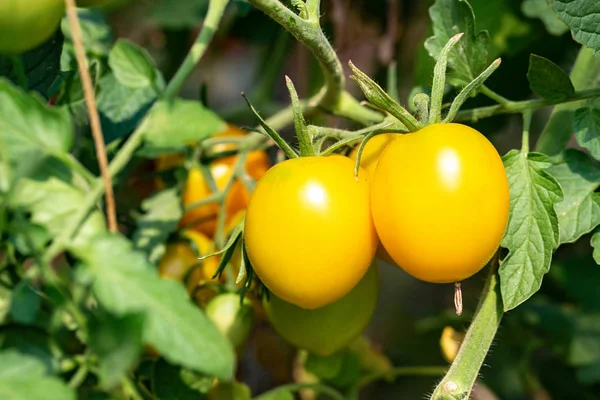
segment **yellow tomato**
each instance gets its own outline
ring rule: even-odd
[[[371,180],[377,164],[377,162],[382,152],[388,144],[399,136],[396,134],[381,134],[375,136],[369,140],[363,149],[361,156],[360,165],[368,175],[370,180]],[[389,263],[394,264],[394,261],[380,243],[377,250],[377,256]],[[350,159],[355,162],[358,154],[358,146],[356,146],[349,155]]]
[[[416,132],[400,136],[387,146],[381,155],[373,175],[371,195],[373,219],[381,242],[396,264],[413,276],[424,281],[439,283],[458,282],[475,274],[487,263],[499,246],[507,224],[509,212],[509,186],[502,161],[493,145],[479,132],[464,125],[452,123],[430,125]]]
[[[194,268],[188,279],[188,287],[193,284],[194,287],[200,281],[210,280],[218,268],[218,257],[212,257],[204,260],[200,266],[196,266],[198,263],[198,257],[214,252],[214,246],[211,240],[203,234],[189,230],[181,235],[190,242],[180,241],[167,244],[165,252],[158,265],[159,275],[164,278],[176,279],[182,281],[193,266]]]
[[[354,176],[352,161],[346,157],[336,155],[327,157],[302,157],[287,160],[271,168],[257,184],[246,213],[245,228],[245,246],[255,271],[265,285],[277,296],[302,308],[312,309],[324,306],[338,300],[349,292],[365,274],[374,256],[378,242],[370,213],[369,182],[364,171],[357,182]]]
[[[296,346],[322,356],[330,355],[342,349],[359,336],[369,322],[376,307],[379,291],[378,267],[375,261],[360,282],[347,294],[337,301],[320,308],[308,310],[296,306],[273,295],[265,303],[265,308],[270,321],[276,331],[285,339]]]
[[[184,214],[181,222],[182,226],[198,221],[193,228],[211,237],[215,234],[219,207],[213,203],[204,206],[195,208]],[[184,190],[183,199],[184,206],[192,204],[210,195],[212,191],[199,168],[192,168],[189,173]],[[251,196],[242,182],[236,181],[232,186],[225,201],[226,217],[227,224],[235,214],[246,209]],[[238,157],[234,155],[221,158],[212,162],[209,168],[216,186],[220,190],[224,189],[232,175],[234,166]],[[267,153],[262,150],[255,150],[248,154],[245,166],[246,171],[250,177],[256,180],[260,179],[270,167],[270,163]],[[241,138],[245,136],[244,132],[230,125],[227,130],[217,134],[212,137],[237,137]],[[220,144],[212,147],[213,152],[218,153],[237,148],[237,144]],[[173,156],[169,159],[165,159],[161,164],[172,167],[183,161]]]
[[[2,0],[0,3],[0,54],[18,54],[33,49],[51,37],[54,32],[59,28],[60,22],[64,14],[64,0]]]

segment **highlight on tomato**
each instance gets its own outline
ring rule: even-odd
[[[324,157],[301,157],[286,160],[270,169],[257,184],[247,210],[244,230],[246,250],[255,272],[270,291],[282,299],[303,308],[312,309],[325,306],[338,300],[348,293],[364,276],[374,256],[378,242],[370,211],[369,181],[365,173],[360,174],[357,181],[354,176],[354,164],[349,158],[339,155]]]
[[[488,139],[476,130],[462,124],[448,123],[430,125],[416,132],[397,136],[383,151],[373,174],[371,194],[373,220],[382,244],[397,265],[413,276],[424,281],[436,283],[458,282],[475,274],[489,261],[498,248],[508,222],[510,195],[506,173],[500,156]]]
[[[63,0],[2,0],[0,3],[0,54],[18,54],[32,49],[40,45],[51,37],[54,32],[58,29],[65,10]]]
[[[378,266],[375,260],[368,271],[358,284],[347,294],[337,301],[320,308],[309,310],[301,308],[282,299],[272,294],[269,299],[264,301],[265,310],[273,327],[282,337],[295,346],[322,356],[330,355],[344,348],[361,334],[369,322],[376,307],[379,293],[379,285]]]

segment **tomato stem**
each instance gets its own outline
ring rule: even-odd
[[[441,51],[434,68],[434,74],[431,95],[431,104],[429,114],[428,123],[431,124],[439,123],[441,120],[441,111],[444,92],[445,88],[446,72],[449,54],[456,43],[460,40],[464,33],[460,33],[450,38]]]
[[[523,125],[522,142],[522,146],[521,151],[526,154],[529,152],[529,136],[530,126],[532,118],[532,111],[530,110],[526,110],[522,113]]]
[[[445,376],[435,389],[430,398],[432,400],[457,399],[468,399],[477,376],[493,340],[503,315],[503,306],[499,288],[497,272],[498,266],[498,253],[490,261],[489,273],[474,317],[453,363]]]
[[[486,86],[485,85],[481,85],[479,89],[480,92],[489,98],[495,101],[500,104],[505,105],[511,102],[512,101],[502,96],[494,91],[490,89]]]
[[[429,106],[430,98],[427,94],[423,93],[419,93],[414,96],[413,101],[417,110],[417,118],[423,125],[427,124],[429,112]]]
[[[229,0],[209,0],[208,10],[201,30],[183,62],[173,77],[168,84],[162,95],[166,99],[172,99],[178,94],[185,82],[193,72],[197,64],[205,52],[215,33],[216,32]]]

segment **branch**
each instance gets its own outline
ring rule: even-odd
[[[86,104],[89,116],[91,129],[95,147],[96,153],[106,195],[106,209],[109,231],[114,232],[118,231],[116,216],[116,209],[113,189],[111,179],[108,170],[108,161],[98,112],[95,98],[93,85],[89,71],[82,37],[82,33],[77,14],[75,0],[65,0],[66,7],[69,23],[71,26],[74,46]]]
[[[164,91],[163,95],[165,99],[170,99],[176,96],[185,82],[193,72],[197,64],[205,52],[217,29],[229,0],[210,0],[206,17],[204,21],[203,26],[186,57]]]
[[[472,388],[498,328],[503,314],[503,306],[499,290],[497,273],[498,263],[498,254],[496,254],[490,262],[489,274],[476,312],[468,331],[457,355],[446,375],[438,385],[431,396],[430,400],[465,400],[469,398]]]
[[[502,104],[483,107],[465,110],[458,112],[454,121],[476,121],[480,119],[503,114],[522,113],[528,110],[535,111],[541,108],[559,104],[572,102],[599,97],[600,95],[600,87],[592,89],[577,91],[573,95],[563,99],[557,100],[538,99],[518,101],[511,101],[503,105]]]

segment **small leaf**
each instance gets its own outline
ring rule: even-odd
[[[109,143],[130,133],[136,128],[139,122],[146,113],[156,99],[156,93],[152,87],[132,88],[127,87],[119,83],[113,73],[103,76],[99,83],[98,108],[99,109],[105,142]]]
[[[429,8],[429,12],[432,22],[434,35],[426,40],[425,46],[431,56],[437,60],[442,49],[451,38],[457,34],[464,32],[464,36],[450,52],[448,60],[451,70],[448,76],[451,82],[464,86],[481,73],[487,66],[487,57],[489,41],[489,35],[487,31],[476,31],[474,13],[469,3],[465,0],[436,0],[435,4]]]
[[[172,102],[159,101],[152,109],[144,127],[144,137],[147,147],[165,151],[170,148],[175,151],[184,149],[189,143],[199,141],[225,129],[226,125],[214,112],[202,106],[199,102],[186,100],[176,100]]]
[[[559,232],[558,219],[554,206],[564,198],[560,185],[546,170],[551,165],[548,157],[539,153],[526,154],[514,149],[503,157],[511,192],[510,216],[507,229],[501,245],[508,249],[509,253],[503,261],[500,267],[501,290],[505,311],[513,309],[526,300],[540,288],[543,276],[550,268],[552,253],[559,243]]]
[[[170,362],[177,364],[226,380],[233,376],[235,361],[233,349],[227,340],[207,318],[189,301],[186,291],[180,283],[169,280],[162,280],[155,269],[145,259],[141,253],[133,251],[129,242],[121,236],[112,234],[104,234],[96,237],[87,248],[80,250],[79,254],[94,277],[93,291],[100,304],[110,313],[121,316],[132,313],[144,313],[146,320],[143,331],[144,343],[151,345]]]
[[[10,314],[13,320],[24,325],[31,324],[35,321],[41,306],[41,300],[40,296],[27,280],[21,280],[13,290],[10,309]]]
[[[137,228],[133,235],[133,240],[134,248],[143,252],[148,256],[150,262],[156,262],[162,255],[162,249],[159,247],[165,242],[169,235],[177,229],[178,223],[182,216],[181,201],[176,189],[171,188],[156,193],[142,202],[141,208],[145,212],[137,221]]]
[[[58,157],[64,157],[72,145],[73,137],[70,118],[67,110],[47,107],[38,96],[32,96],[17,88],[4,79],[0,79],[0,157],[8,161],[15,177],[27,174],[39,166],[46,155],[54,155]]]
[[[551,6],[561,20],[571,29],[574,39],[580,43],[594,50],[594,54],[596,57],[600,56],[600,31],[597,29],[600,24],[600,2],[589,0],[548,0]]]
[[[573,95],[575,90],[569,77],[565,71],[551,61],[543,57],[531,53],[527,77],[533,92],[548,100],[561,100]]]
[[[111,389],[124,377],[135,364],[142,351],[142,336],[144,317],[140,314],[131,314],[120,317],[114,317],[105,313],[98,313],[89,320],[89,346],[100,359],[99,375],[102,388]]]
[[[7,350],[0,353],[0,394],[3,399],[18,400],[47,400],[51,394],[52,400],[75,400],[75,393],[63,382],[56,378],[47,376],[44,364],[37,358],[19,353],[13,350]]]
[[[209,391],[206,396],[206,400],[228,400],[232,399],[239,400],[251,400],[251,392],[249,388],[246,384],[239,382],[234,381],[232,382],[220,382]]]
[[[589,232],[600,224],[600,193],[594,193],[600,185],[600,171],[586,154],[578,150],[570,149],[565,151],[561,161],[552,166],[548,171],[559,183],[563,190],[564,200],[556,205],[555,209],[558,216],[560,229],[560,243],[570,243],[575,241],[584,234]]]
[[[573,119],[573,128],[578,144],[587,149],[596,160],[600,159],[600,110],[594,108],[584,107],[576,110]]]
[[[525,0],[521,5],[521,9],[524,15],[530,18],[539,18],[545,26],[548,33],[556,36],[560,36],[567,32],[570,29],[558,17],[551,8],[547,0]]]
[[[113,47],[109,55],[108,63],[117,80],[123,85],[129,88],[136,88],[153,87],[158,76],[158,72],[151,57],[146,50],[124,39],[119,39]]]
[[[47,163],[45,172],[50,176],[44,176],[41,172],[33,177],[20,179],[10,199],[10,204],[14,207],[28,210],[31,214],[31,222],[43,227],[52,235],[57,235],[72,220],[84,199],[84,192],[70,183],[51,175],[55,172],[50,170]],[[73,249],[84,246],[91,237],[106,229],[104,219],[101,213],[96,209],[91,212],[81,225],[76,236],[71,243]]]

